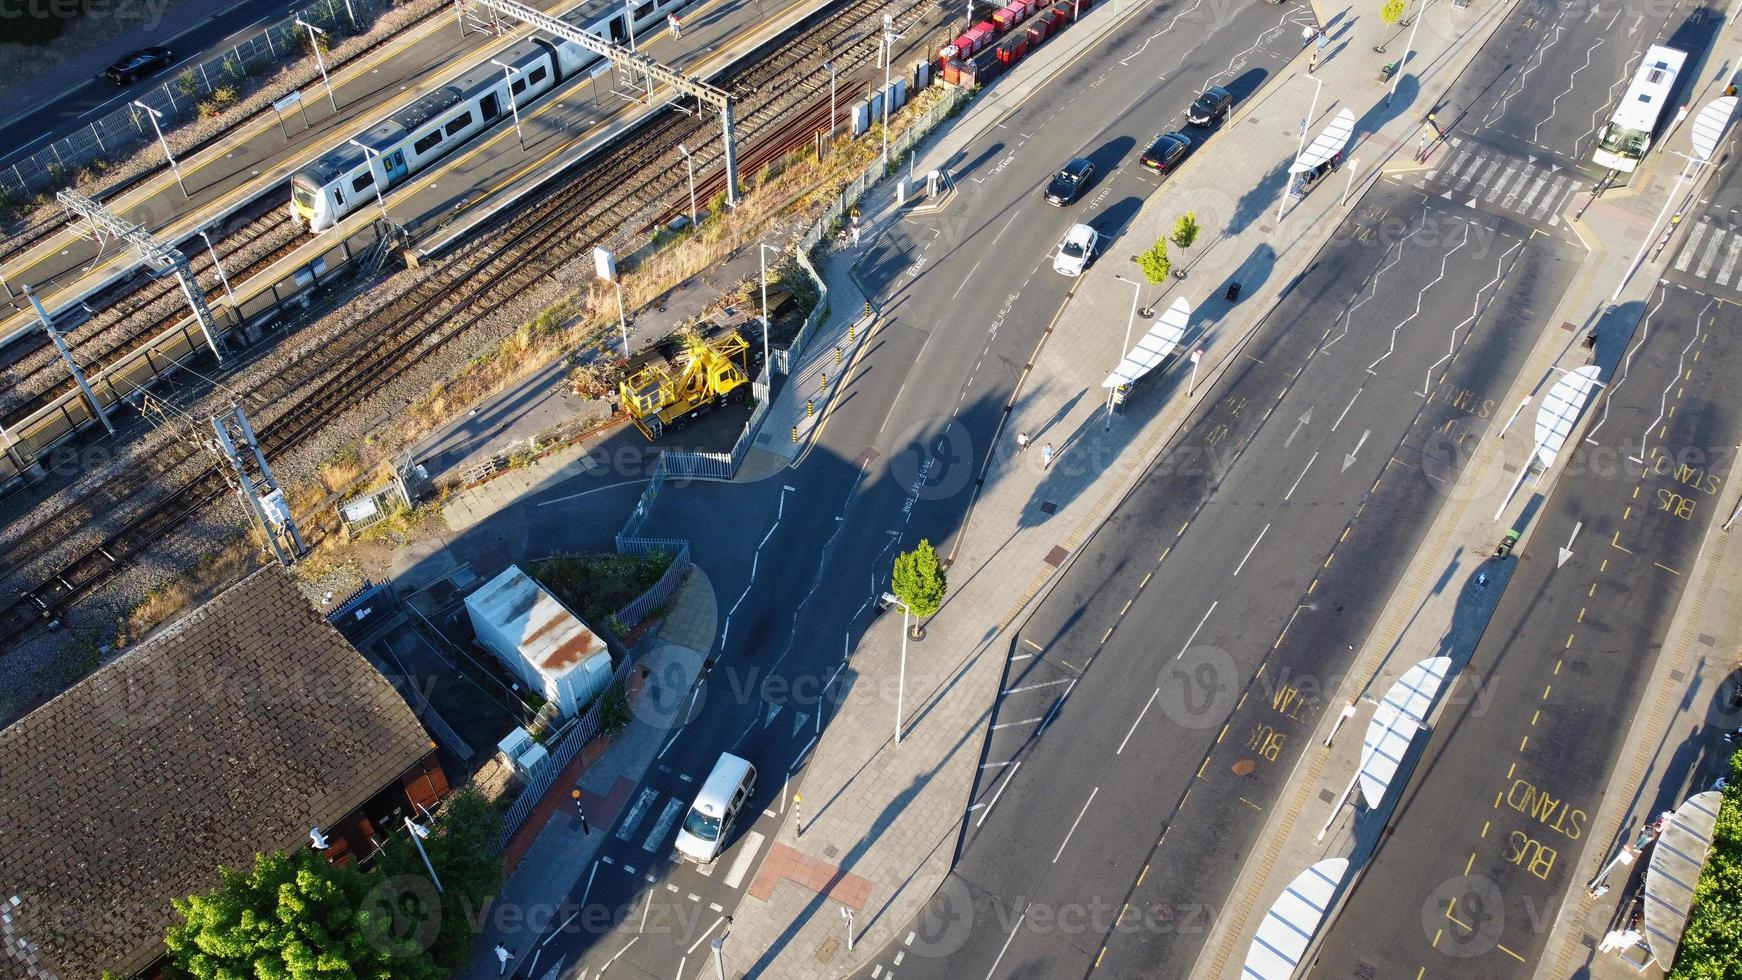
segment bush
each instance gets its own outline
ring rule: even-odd
[[[1716,980],[1742,977],[1742,964],[1736,953],[1742,945],[1742,795],[1733,791],[1742,784],[1742,752],[1731,757],[1728,779],[1729,790],[1724,795],[1714,827],[1712,850],[1695,888],[1693,908],[1669,980]]]
[[[646,592],[659,582],[674,560],[672,553],[660,551],[647,554],[603,554],[558,556],[533,564],[532,575],[590,624],[604,628],[615,613]]]
[[[599,698],[600,711],[599,720],[599,730],[607,735],[615,734],[626,728],[631,719],[631,711],[626,693],[620,685],[613,685],[602,693]]]

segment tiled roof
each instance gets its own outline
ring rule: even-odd
[[[417,719],[392,687],[305,599],[287,573],[275,566],[262,569],[0,733],[0,914],[0,978],[96,978],[104,968],[123,975],[144,968],[162,952],[162,935],[175,918],[169,899],[213,888],[218,865],[251,868],[255,853],[304,845],[311,826],[336,823],[422,759],[433,747]],[[37,973],[16,953],[20,938],[35,946]]]

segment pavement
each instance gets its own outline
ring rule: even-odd
[[[499,897],[482,913],[472,963],[455,977],[481,980],[499,975],[495,946],[504,943],[520,960],[515,966],[529,976],[544,976],[539,964],[540,949],[525,941],[527,927],[537,933],[579,912],[586,899],[571,907],[561,899],[591,865],[599,848],[677,720],[689,691],[700,673],[718,621],[713,589],[704,573],[695,568],[680,586],[654,637],[643,639],[634,654],[646,680],[632,707],[632,722],[595,757],[584,751],[566,768],[505,850],[509,872]],[[582,833],[583,819],[570,804],[571,790],[578,790],[587,833]],[[556,960],[546,960],[545,969],[558,967]]]

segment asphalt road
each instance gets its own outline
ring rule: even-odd
[[[119,86],[99,73],[69,88],[54,94],[29,90],[13,93],[18,101],[49,99],[0,126],[0,144],[12,154],[30,152],[51,140],[61,138],[93,118],[125,106],[138,90],[175,77],[182,68],[208,59],[259,32],[265,26],[283,15],[275,9],[264,10],[256,3],[235,3],[171,37],[142,39],[137,44],[170,47],[175,57],[170,67],[131,86]],[[125,52],[116,50],[117,59]]]
[[[1167,72],[1141,89],[1086,84],[1103,66],[1085,61],[1054,82],[1071,112],[1049,97],[1036,97],[953,166],[966,193],[930,226],[912,225],[871,249],[859,268],[885,314],[817,445],[800,466],[759,484],[700,484],[668,493],[643,534],[690,538],[726,613],[720,652],[696,706],[636,796],[655,790],[639,817],[628,809],[614,832],[635,821],[627,840],[613,836],[607,863],[569,897],[613,910],[615,928],[589,930],[580,922],[542,948],[541,963],[632,976],[694,975],[704,967],[710,929],[743,898],[770,833],[768,821],[790,817],[769,805],[836,700],[859,679],[847,656],[877,610],[870,602],[884,584],[895,552],[926,536],[947,552],[961,530],[976,473],[990,450],[1019,372],[1067,296],[1071,282],[1051,273],[1049,254],[1070,223],[1087,218],[1111,233],[1128,221],[1153,178],[1117,167],[1132,164],[1150,135],[1178,118],[1203,78],[1230,69],[1251,94],[1274,62],[1254,42],[1294,35],[1278,28],[1287,12],[1256,4],[1225,22],[1193,22],[1152,10],[1138,16],[1106,44],[1135,46],[1174,21],[1173,31],[1151,39],[1146,71]],[[686,800],[722,750],[734,746],[762,772],[754,808],[774,810],[743,830],[709,876],[670,861],[670,830],[653,835],[672,798]],[[1039,201],[1040,186],[1078,146],[1102,164],[1103,179],[1076,208],[1057,210]],[[730,970],[755,974],[765,951],[732,951]],[[729,873],[750,852],[741,876]]]
[[[1324,704],[1322,697],[1382,610],[1393,582],[1445,496],[1530,345],[1512,325],[1545,317],[1537,298],[1558,293],[1570,278],[1578,250],[1514,224],[1468,217],[1387,180],[1373,191],[1248,345],[1241,368],[1208,394],[1189,426],[1084,549],[1019,635],[964,828],[963,847],[945,901],[971,897],[974,914],[962,948],[947,959],[907,959],[902,976],[1187,976],[1225,895]],[[1140,386],[1133,413],[1161,395]],[[936,907],[915,928],[953,917]]]

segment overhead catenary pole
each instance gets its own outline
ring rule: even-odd
[[[889,165],[889,125],[890,103],[892,99],[890,68],[893,58],[893,44],[895,40],[903,39],[906,35],[893,33],[893,15],[885,13],[883,17],[882,49],[885,72],[885,85],[882,94],[882,165],[886,170]]]
[[[825,63],[830,77],[830,138],[833,139],[837,130],[836,91],[837,71],[832,59]]]
[[[536,29],[563,39],[605,58],[615,64],[632,68],[645,74],[651,80],[666,84],[679,93],[691,96],[719,110],[721,119],[728,205],[736,206],[739,201],[734,112],[735,101],[730,93],[707,82],[692,78],[645,55],[580,29],[566,21],[550,15],[517,0],[460,0],[489,8],[494,13],[505,14]]]
[[[216,436],[216,447],[238,479],[235,487],[279,561],[288,567],[304,552],[304,545],[283,494],[241,406],[237,404],[212,418],[212,426]],[[275,508],[269,513],[266,508],[269,502]],[[239,445],[249,451],[245,458]],[[286,548],[284,539],[288,539],[290,547]]]
[[[781,250],[765,243],[759,243],[759,258],[761,277],[761,300],[764,372],[771,376],[772,366],[770,362],[769,337],[771,330],[771,316],[768,308],[767,285],[766,251],[773,250],[777,256],[782,254]]]
[[[138,100],[133,100],[133,106],[145,110],[150,120],[154,131],[171,169],[185,198],[190,197],[178,164],[169,147],[159,124],[160,113],[150,106]]]
[[[205,229],[201,229],[197,232],[207,245],[210,258],[232,306],[236,306],[236,298],[230,283],[217,254],[208,233]]]
[[[679,144],[678,148],[685,158],[688,175],[689,196],[690,204],[690,219],[692,228],[698,227],[699,222],[695,184],[695,178],[693,156],[684,144]]]
[[[83,373],[74,359],[66,342],[54,325],[50,316],[30,285],[26,284],[21,288],[34,309],[44,329],[56,347],[69,372],[87,400],[95,416],[99,419],[110,434],[115,434],[115,429],[104,408],[98,400]]]

